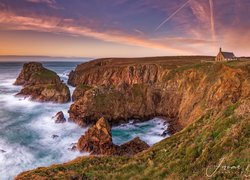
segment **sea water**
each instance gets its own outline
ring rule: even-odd
[[[0,62],[0,179],[5,180],[12,179],[20,172],[43,166],[48,166],[52,164],[65,162],[73,159],[78,156],[89,155],[86,153],[81,153],[69,150],[72,146],[88,128],[82,128],[72,122],[68,122],[61,124],[55,124],[52,118],[58,111],[62,111],[67,119],[69,114],[67,112],[72,102],[64,104],[43,103],[33,102],[26,98],[17,97],[13,96],[20,91],[21,87],[12,85],[22,68],[23,62]],[[146,142],[151,145],[163,139],[161,135],[165,128],[164,120],[159,118],[155,118],[146,122],[138,123],[133,123],[133,119],[131,122],[112,128],[113,142],[118,145],[128,141],[137,136]],[[67,82],[69,72],[82,62],[43,62],[44,66],[56,72],[64,82]],[[74,88],[69,86],[72,94]],[[53,138],[53,135],[57,135],[57,138]]]

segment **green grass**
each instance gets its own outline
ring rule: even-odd
[[[216,64],[209,62],[205,62],[207,63],[200,63],[188,65],[185,65],[178,68],[173,69],[162,78],[164,79],[162,80],[167,81],[174,78],[175,76],[184,72],[184,71],[191,70],[191,69],[194,70],[202,70],[206,72],[207,73],[215,72],[216,71],[211,71],[210,68],[213,67],[217,66]]]
[[[92,88],[91,86],[83,84],[81,84],[76,87],[82,90],[88,90]]]
[[[113,104],[118,101],[118,100],[122,98],[122,94],[117,91],[113,90],[111,92],[103,93],[97,93],[94,97],[94,101],[97,109],[99,108],[104,109],[106,107],[108,109],[116,104]]]
[[[219,164],[221,159],[225,159],[222,165],[227,166],[239,165],[242,171],[232,170],[228,174],[221,167],[213,178],[215,179],[242,178],[246,172],[242,173],[247,167],[249,163],[249,140],[249,117],[241,118],[237,118],[233,115],[228,117],[228,109],[234,109],[235,107],[229,106],[226,110],[215,116],[213,116],[211,111],[180,132],[158,143],[148,150],[133,157],[87,157],[79,158],[66,164],[60,165],[56,165],[46,168],[39,169],[31,171],[23,175],[23,179],[36,175],[42,174],[43,177],[48,177],[48,179],[52,177],[56,179],[71,177],[71,174],[92,179],[162,179],[167,177],[171,179],[185,179],[189,178],[196,179],[202,179],[206,178],[206,170],[212,171],[215,166]]]
[[[58,77],[56,73],[52,71],[47,69],[44,69],[40,71],[35,73],[31,76],[33,76],[33,78],[40,80],[56,79],[58,78]]]

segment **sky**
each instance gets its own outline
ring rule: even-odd
[[[250,0],[0,0],[0,55],[43,56],[78,57],[134,57],[157,56],[190,55],[216,55],[220,46],[225,51],[230,51],[234,52],[236,56],[250,56]]]

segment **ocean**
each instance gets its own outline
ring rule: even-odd
[[[18,173],[35,168],[69,161],[79,156],[86,156],[89,154],[69,150],[72,146],[88,128],[82,128],[71,122],[67,122],[63,124],[55,124],[52,118],[58,111],[62,111],[67,119],[69,114],[67,112],[72,102],[65,104],[42,103],[30,101],[31,100],[13,96],[20,91],[21,87],[12,85],[22,68],[23,63],[18,58],[19,62],[0,62],[0,180],[6,180],[13,179]],[[165,127],[164,120],[157,118],[141,123],[133,123],[133,119],[129,123],[120,125],[112,128],[113,142],[119,145],[128,141],[138,136],[150,145],[160,141],[164,138],[161,135]],[[82,62],[54,62],[43,62],[44,66],[56,72],[64,82],[67,82],[67,74]],[[74,87],[69,86],[72,94]],[[57,138],[53,138],[52,135],[57,135]]]

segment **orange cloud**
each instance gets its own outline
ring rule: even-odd
[[[113,42],[127,45],[138,46],[148,48],[159,49],[169,51],[170,53],[183,54],[189,54],[190,52],[186,50],[178,48],[172,47],[169,45],[158,43],[151,40],[137,37],[117,31],[113,30],[113,31],[102,32],[96,31],[88,27],[81,26],[77,26],[72,23],[73,20],[63,19],[58,18],[54,17],[33,17],[19,16],[9,12],[0,12],[0,23],[6,25],[6,29],[19,30],[30,30],[44,32],[67,33],[70,35],[74,35],[85,36],[93,38],[107,42]]]

